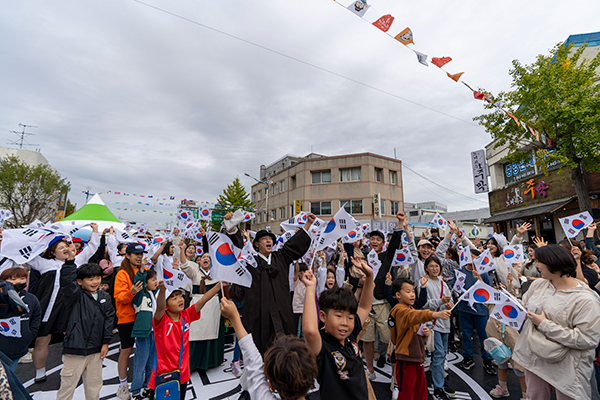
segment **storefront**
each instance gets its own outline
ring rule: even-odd
[[[489,193],[490,211],[492,216],[483,222],[493,223],[495,232],[502,232],[510,239],[516,232],[516,225],[527,222],[533,225],[528,235],[530,239],[534,236],[542,237],[550,243],[556,243],[565,238],[564,234],[557,219],[579,212],[579,205],[571,179],[569,169],[551,171],[547,176],[543,174],[529,175],[521,180]],[[594,210],[596,219],[600,214],[600,202],[597,197],[600,193],[600,173],[586,173],[586,182]]]

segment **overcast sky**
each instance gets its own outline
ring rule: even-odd
[[[490,143],[490,136],[471,119],[484,112],[483,107],[462,84],[453,82],[435,66],[425,67],[418,63],[413,52],[331,0],[275,1],[188,1],[147,0],[149,4],[438,111],[433,111],[260,48],[130,0],[74,1],[72,0],[4,2],[0,16],[0,146],[16,138],[9,130],[19,130],[18,123],[37,125],[29,142],[38,144],[44,156],[72,185],[70,197],[80,208],[86,197],[80,192],[90,185],[94,193],[109,190],[212,201],[237,175],[248,188],[253,183],[244,173],[258,176],[260,164],[269,164],[287,153],[305,155],[312,151],[330,156],[367,151],[393,157],[393,148],[408,167],[473,199],[458,196],[404,171],[405,202],[440,201],[453,210],[486,207],[487,195],[474,195],[469,153]],[[572,34],[600,31],[600,1],[533,1],[406,1],[374,0],[364,19],[371,22],[388,13],[396,18],[389,32],[394,36],[408,25],[414,33],[415,49],[432,57],[451,56],[454,60],[445,67],[451,72],[465,72],[462,80],[495,93],[510,89],[509,69],[514,58],[526,64]],[[115,202],[124,200],[115,195],[103,197],[117,215]],[[121,212],[124,219],[138,219],[140,214]]]

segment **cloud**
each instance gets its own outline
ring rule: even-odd
[[[485,201],[487,196],[473,194],[469,152],[484,147],[491,137],[471,120],[484,109],[460,83],[454,83],[435,67],[420,66],[412,52],[333,2],[310,0],[299,2],[172,2],[157,0],[148,3],[273,50],[262,49],[133,1],[80,2],[67,0],[50,3],[39,1],[12,4],[0,16],[0,36],[11,39],[0,42],[1,123],[7,139],[19,122],[39,126],[31,140],[72,185],[71,198],[82,206],[84,187],[91,186],[93,191],[117,190],[213,201],[228,183],[247,172],[258,176],[258,168],[288,153],[303,155],[311,151],[332,155],[368,151],[393,157],[393,148],[408,167],[464,195]],[[468,2],[431,5],[383,0],[374,2],[365,19],[370,22],[389,12],[397,18],[389,33],[412,27],[416,49],[430,56],[451,56],[454,60],[446,66],[450,72],[465,72],[463,78],[476,88],[483,87],[493,92],[510,89],[509,69],[513,58],[528,62],[571,34],[597,30],[597,2],[582,1],[567,10],[557,0],[543,6],[512,1],[499,3]],[[447,203],[451,209],[479,208],[485,204],[449,192],[404,171],[405,202],[436,200]],[[405,98],[440,112],[433,111],[397,97]],[[383,90],[399,97],[388,95],[367,86]],[[281,52],[302,62],[272,52]]]

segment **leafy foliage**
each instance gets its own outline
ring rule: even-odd
[[[566,47],[561,42],[551,50],[549,55],[539,55],[532,65],[523,65],[517,60],[513,60],[513,68],[509,72],[513,79],[511,91],[502,92],[495,98],[494,102],[502,101],[506,108],[513,110],[516,117],[530,125],[542,135],[550,139],[549,143],[538,141],[531,131],[521,127],[505,113],[490,103],[485,106],[494,112],[474,118],[498,141],[496,147],[507,145],[509,152],[508,162],[529,161],[532,149],[538,152],[537,162],[540,167],[545,168],[547,161],[554,159],[573,169],[583,166],[590,171],[600,171],[600,82],[598,78],[598,69],[600,65],[600,53],[591,60],[586,60],[581,56],[586,46],[581,46],[573,51],[573,45]],[[554,150],[551,155],[547,150]]]
[[[242,184],[238,177],[236,177],[231,184],[230,184],[224,189],[223,194],[218,196],[217,201],[225,212],[233,212],[241,208],[254,212],[254,205],[250,199],[250,195]],[[220,230],[221,222],[213,221],[211,224],[211,228],[216,231]]]
[[[70,189],[70,183],[61,177],[58,172],[48,165],[40,165],[32,166],[23,162],[17,156],[9,156],[2,159],[0,163],[0,208],[11,210],[14,217],[5,222],[6,228],[18,227],[38,219],[43,222],[54,221],[57,204],[61,193],[66,192]]]

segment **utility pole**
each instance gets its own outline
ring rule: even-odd
[[[15,141],[9,141],[8,144],[13,145],[18,145],[20,150],[21,149],[22,149],[24,145],[27,146],[38,146],[38,144],[31,144],[26,141],[25,138],[29,136],[34,135],[33,133],[25,132],[26,127],[27,128],[37,128],[37,126],[29,125],[27,125],[19,123],[19,127],[23,127],[21,132],[17,131],[10,131],[10,132],[18,135],[19,139]]]
[[[268,180],[268,178],[264,181],[260,181],[260,180],[252,176],[247,173],[243,174],[253,179],[258,183],[261,183],[266,185],[266,197],[265,201],[266,215],[266,223],[268,223],[269,219],[268,201],[269,195],[269,187],[272,182]]]

